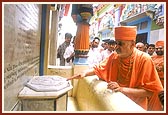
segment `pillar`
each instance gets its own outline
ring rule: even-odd
[[[88,55],[87,55],[89,51],[89,24],[86,22],[80,22],[82,23],[78,23],[77,31],[76,36],[75,45],[74,49],[75,47],[75,55],[74,64],[80,65],[84,65],[82,64],[86,65],[87,63],[87,61]]]
[[[57,52],[57,39],[56,41],[58,34],[57,36],[58,27],[57,29],[58,25],[58,11],[56,10],[50,10],[51,14],[51,19],[50,26],[51,26],[49,38],[49,65],[56,65],[56,57],[57,55],[56,56]]]
[[[89,35],[89,21],[91,17],[92,15],[93,17],[93,11],[92,4],[73,4],[72,7],[72,11],[71,15],[74,21],[75,23],[76,21],[77,29],[75,43],[74,45],[75,55],[73,69],[73,74],[76,74],[81,72],[86,69],[88,69],[88,65],[87,61],[89,49],[89,44],[90,40]],[[72,96],[75,97],[77,92],[76,93],[78,86],[78,80],[75,79],[72,81],[73,85],[73,92]]]

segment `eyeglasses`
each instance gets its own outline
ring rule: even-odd
[[[142,47],[136,47],[137,49],[140,48],[144,48]]]
[[[123,42],[121,41],[116,41],[116,45],[122,46],[123,44]]]
[[[154,48],[157,50],[162,50],[164,48]]]

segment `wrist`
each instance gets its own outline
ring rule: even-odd
[[[123,93],[123,87],[120,87],[120,92]]]
[[[86,72],[83,72],[81,76],[81,78],[87,77],[86,76]]]

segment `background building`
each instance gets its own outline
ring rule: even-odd
[[[165,36],[164,25],[164,8],[165,4],[161,3],[153,3],[148,4],[144,3],[144,4],[127,3],[124,3],[120,4],[98,4],[98,5],[94,7],[94,15],[91,20],[90,23],[91,24],[90,31],[90,37],[92,40],[93,36],[99,36],[102,40],[105,39],[112,38],[113,40],[113,28],[116,26],[122,25],[133,26],[137,26],[138,33],[137,37],[136,42],[150,43],[154,43],[158,40],[161,39],[163,40]]]

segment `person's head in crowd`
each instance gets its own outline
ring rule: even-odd
[[[145,48],[145,47],[144,43],[140,42],[139,42],[137,43],[136,44],[136,48],[139,50],[144,52]]]
[[[65,41],[66,43],[70,43],[72,38],[72,34],[70,33],[66,33],[65,36]]]
[[[160,40],[156,42],[155,45],[155,51],[157,55],[164,55],[164,41],[160,41]]]
[[[111,39],[106,39],[102,40],[102,46],[104,49],[105,51],[108,47],[108,41]]]
[[[151,57],[155,51],[155,44],[149,44],[148,47],[147,52]]]
[[[115,33],[114,35],[116,43],[116,51],[120,57],[127,57],[131,55],[132,54],[135,47],[135,42],[137,31],[137,30],[136,26],[118,26],[120,27],[116,27],[114,33]]]
[[[116,44],[115,40],[109,40],[108,43],[108,50],[112,52],[113,51],[114,51],[116,47]]]
[[[148,43],[144,43],[144,48],[145,46],[144,51],[145,52],[147,52],[147,48],[148,50],[149,44]]]
[[[100,42],[100,38],[96,37],[95,37],[92,42],[92,48],[97,48],[98,47]]]

